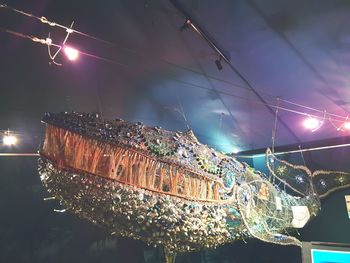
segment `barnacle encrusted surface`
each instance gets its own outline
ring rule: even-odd
[[[119,183],[115,181],[86,173],[81,173],[70,169],[58,168],[54,162],[42,157],[39,161],[39,170],[42,182],[51,194],[57,198],[66,209],[91,222],[105,228],[114,235],[131,237],[142,240],[150,245],[163,245],[168,251],[179,252],[192,251],[216,246],[242,238],[242,235],[248,235],[247,231],[243,226],[239,214],[234,208],[224,205],[209,203],[194,203],[180,198],[152,192],[132,186]]]

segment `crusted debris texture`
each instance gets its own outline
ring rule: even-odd
[[[55,164],[43,157],[39,162],[39,170],[42,182],[51,194],[56,197],[67,210],[72,212],[80,217],[105,228],[114,235],[131,237],[135,239],[139,239],[150,245],[161,245],[174,252],[180,252],[198,250],[202,248],[214,247],[240,238],[241,234],[234,236],[229,232],[235,228],[235,233],[244,232],[238,215],[234,216],[227,205],[219,205],[211,203],[196,203],[176,197],[156,193],[133,186],[126,185],[115,181],[89,174],[77,173],[68,169],[57,169]],[[230,220],[230,226],[227,225],[227,220]]]

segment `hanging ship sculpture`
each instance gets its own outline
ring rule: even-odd
[[[320,211],[320,199],[336,189],[350,186],[350,175],[342,172],[317,171],[312,174],[305,166],[295,166],[277,158],[267,149],[266,161],[270,172],[268,176],[238,161],[233,157],[216,151],[198,142],[192,131],[183,132],[172,132],[156,127],[150,127],[140,123],[130,123],[119,119],[107,121],[94,114],[74,113],[46,114],[43,118],[46,128],[45,139],[40,150],[39,171],[43,183],[52,196],[59,200],[67,210],[95,224],[103,227],[116,236],[125,236],[141,240],[150,245],[163,246],[168,254],[211,248],[237,240],[252,238],[283,245],[302,245],[299,240],[287,234],[288,230],[302,227]]]

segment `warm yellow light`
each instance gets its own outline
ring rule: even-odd
[[[5,135],[3,138],[3,144],[7,146],[13,146],[17,144],[17,140],[18,141],[16,136],[8,134],[9,135]]]

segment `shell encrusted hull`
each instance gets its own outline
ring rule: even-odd
[[[78,172],[71,169],[59,168],[57,164],[42,156],[39,161],[39,170],[43,184],[51,194],[57,198],[66,209],[83,218],[110,231],[113,235],[130,237],[141,240],[150,245],[163,246],[169,251],[176,252],[182,252],[198,250],[204,248],[213,247],[236,240],[227,227],[226,218],[230,217],[227,206],[213,203],[199,203],[168,195],[149,191],[91,174]],[[235,232],[239,233],[242,226],[237,220]]]

